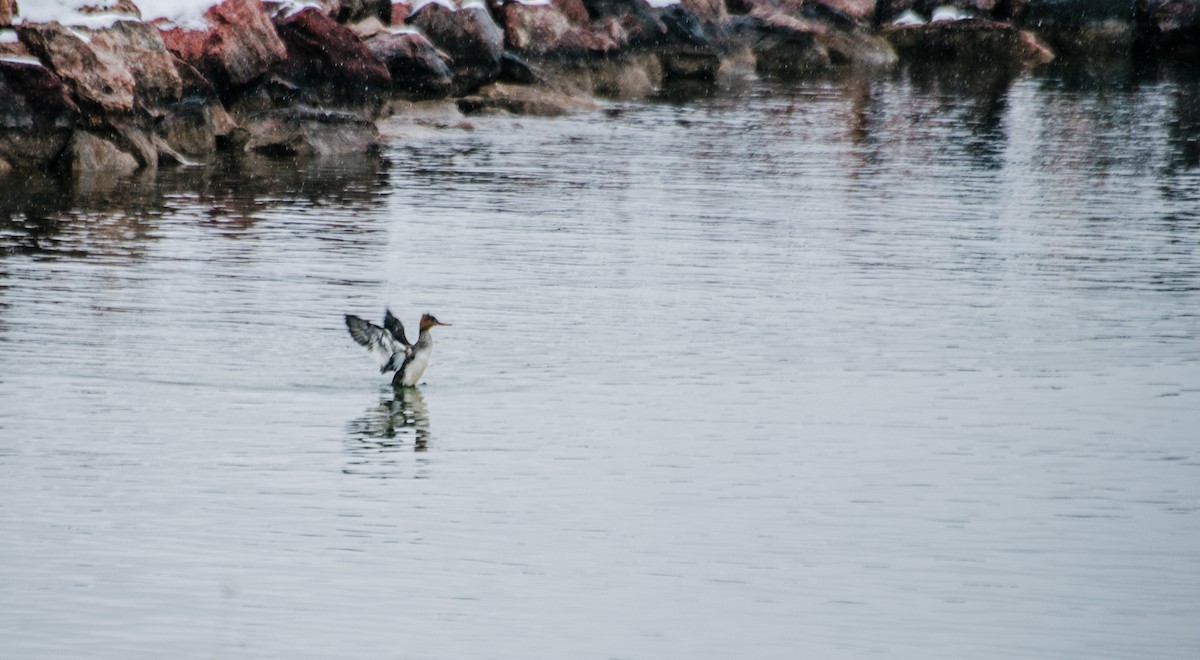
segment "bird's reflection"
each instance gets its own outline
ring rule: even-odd
[[[409,463],[397,454],[402,451],[426,452],[430,441],[430,420],[428,408],[420,389],[407,387],[381,398],[378,404],[368,409],[365,414],[347,424],[346,446],[352,458],[344,472],[374,476],[394,476],[395,471],[403,469]]]

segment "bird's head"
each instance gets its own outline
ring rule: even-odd
[[[433,315],[427,313],[422,315],[420,322],[420,331],[424,332],[435,326],[449,326],[450,324],[443,323],[437,320]]]

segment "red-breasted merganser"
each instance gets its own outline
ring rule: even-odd
[[[352,338],[359,344],[365,347],[379,363],[381,373],[395,371],[392,381],[393,387],[414,387],[429,366],[432,350],[431,328],[435,326],[450,326],[429,314],[423,314],[420,320],[418,340],[413,345],[407,341],[403,324],[386,309],[382,328],[354,315],[345,314],[345,322]]]

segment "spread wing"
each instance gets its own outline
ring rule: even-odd
[[[384,323],[384,327],[392,336],[396,340],[405,347],[411,346],[405,335],[405,331],[403,325],[390,311],[390,309],[385,309]]]
[[[390,332],[359,317],[347,314],[344,319],[349,332],[356,343],[366,347],[379,364],[381,373],[393,370],[399,369],[411,351],[410,347],[397,341]]]

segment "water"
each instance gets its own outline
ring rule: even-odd
[[[132,187],[90,182],[65,191],[44,181],[5,190],[0,242],[0,656],[15,658],[385,657],[390,658],[1014,658],[1196,658],[1200,648],[1200,108],[1200,86],[1190,73],[1065,70],[1008,82],[918,71],[868,80],[751,83],[706,97],[619,104],[579,118],[478,118],[473,130],[388,127],[396,135],[380,158],[305,166],[267,163],[170,172]],[[412,328],[423,310],[444,320],[425,386],[396,398],[341,326],[344,311],[378,319],[387,304]]]

